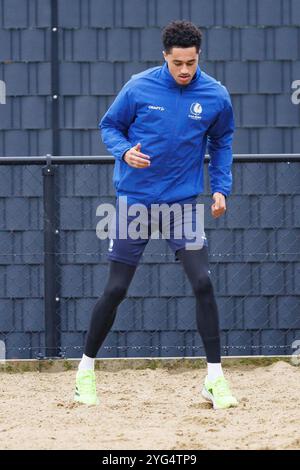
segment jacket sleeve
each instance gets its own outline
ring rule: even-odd
[[[226,90],[226,95],[223,103],[223,107],[213,124],[212,124],[208,130],[208,144],[207,144],[210,160],[208,168],[210,180],[210,185],[212,193],[219,192],[226,196],[230,194],[232,186],[232,174],[231,170],[232,162],[232,141],[234,129],[234,120],[232,106],[229,95]]]
[[[103,142],[108,150],[116,159],[121,161],[124,153],[132,147],[132,145],[128,139],[128,130],[135,117],[135,104],[129,93],[129,81],[119,93],[99,123],[99,127],[101,131],[101,135]]]

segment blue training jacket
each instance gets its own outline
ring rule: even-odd
[[[233,112],[229,94],[224,86],[198,68],[190,84],[184,86],[178,85],[170,73],[166,61],[163,66],[155,67],[133,76],[123,87],[99,124],[103,141],[109,152],[115,157],[114,180],[117,196],[128,196],[128,203],[140,202],[148,205],[155,203],[171,203],[196,196],[203,191],[203,164],[206,147],[210,156],[209,171],[211,192],[221,192],[226,196],[230,193],[232,184],[232,139],[234,128]],[[124,152],[141,142],[141,152],[150,156],[151,165],[146,168],[132,168],[123,159]]]

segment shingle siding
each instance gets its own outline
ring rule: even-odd
[[[133,74],[162,63],[161,29],[169,20],[183,18],[194,22],[203,29],[203,44],[200,65],[203,70],[221,80],[231,93],[237,127],[234,142],[234,153],[300,153],[300,107],[291,103],[292,81],[300,79],[300,5],[298,0],[162,0],[59,0],[58,5],[58,89],[60,154],[65,155],[106,155],[106,151],[96,125],[122,86]],[[291,341],[299,337],[300,325],[298,319],[300,270],[299,255],[300,199],[298,163],[234,163],[234,185],[226,216],[216,221],[210,217],[210,195],[206,169],[205,194],[200,198],[206,205],[206,228],[209,244],[212,277],[219,307],[224,354],[260,354],[291,353]],[[3,215],[0,224],[0,339],[5,339],[10,357],[32,357],[44,347],[43,224],[43,184],[40,165],[6,166],[0,166],[0,210]],[[51,0],[0,0],[0,79],[6,81],[6,105],[0,105],[0,155],[10,156],[51,154],[53,149],[51,79]],[[67,165],[59,167],[57,178],[59,189],[59,232],[60,305],[62,344],[66,355],[79,357],[93,306],[102,291],[107,276],[106,243],[95,236],[96,217],[95,210],[100,201],[114,202],[111,165]],[[121,304],[114,326],[99,354],[103,357],[191,355],[203,354],[202,344],[196,331],[195,302],[189,284],[167,245],[162,241],[149,244],[128,293],[128,299]]]
[[[299,28],[300,6],[298,0],[265,0],[257,2],[249,0],[199,0],[195,1],[121,0],[102,1],[62,0],[58,2],[59,75],[60,131],[60,154],[89,155],[107,154],[97,131],[97,125],[106,108],[99,105],[102,97],[109,96],[106,107],[132,74],[162,63],[161,29],[169,20],[181,18],[192,20],[203,29],[203,43],[201,61],[202,68],[226,85],[232,96],[237,126],[234,148],[235,153],[296,153],[300,151],[300,140],[297,134],[300,121],[300,107],[291,103],[291,83],[300,77],[300,35]],[[52,152],[51,109],[51,0],[2,0],[0,4],[2,15],[0,26],[0,78],[7,83],[7,104],[0,107],[1,116],[0,155],[41,155]],[[92,103],[92,112],[86,117],[85,107]],[[11,134],[12,130],[19,132],[18,140]],[[90,137],[86,137],[84,129],[89,129]],[[31,100],[29,107],[23,97]],[[42,95],[46,100],[37,99]]]

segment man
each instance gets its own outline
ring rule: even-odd
[[[114,181],[118,198],[117,207],[118,213],[120,198],[127,196],[128,204],[144,204],[147,208],[156,203],[179,204],[181,208],[187,202],[191,205],[194,220],[197,195],[203,191],[203,162],[207,143],[210,156],[209,172],[213,201],[211,212],[213,217],[220,217],[226,211],[226,196],[231,192],[232,138],[234,126],[232,108],[228,92],[220,83],[200,70],[198,64],[202,37],[199,29],[189,21],[173,21],[163,31],[164,56],[165,62],[163,66],[149,69],[132,77],[125,85],[102,119],[100,125],[103,141],[115,159]],[[83,355],[76,378],[75,400],[87,404],[98,404],[94,370],[94,360],[115,319],[117,307],[124,298],[148,240],[121,239],[118,235],[111,243],[109,251],[110,266],[109,277],[102,296],[97,302],[94,308]],[[220,341],[218,312],[211,280],[209,274],[207,241],[204,235],[202,245],[195,249],[187,249],[185,236],[178,240],[172,233],[168,242],[180,261],[191,283],[196,299],[196,311],[197,327],[202,339],[207,359],[208,371],[202,392],[203,397],[212,402],[215,409],[237,406],[237,401],[232,395],[221,368]],[[170,223],[173,230],[178,222],[175,215]]]

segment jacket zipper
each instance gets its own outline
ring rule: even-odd
[[[174,137],[176,136],[176,132],[178,125],[178,121],[179,121],[177,117],[178,115],[178,111],[180,108],[180,103],[182,99],[183,93],[183,89],[184,88],[180,87],[176,96],[175,113],[175,124],[172,131],[170,138],[171,145],[170,146],[170,154],[173,150],[174,146]]]

